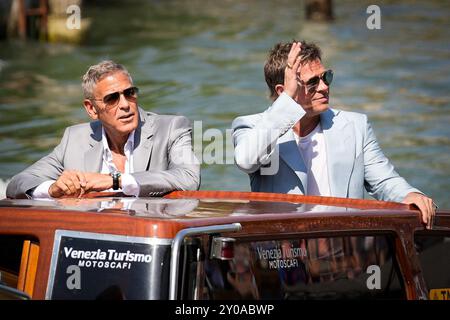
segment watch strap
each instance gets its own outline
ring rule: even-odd
[[[120,179],[121,173],[119,172],[115,172],[111,173],[111,174],[113,181],[113,190],[118,190],[120,189],[119,184],[119,177]]]

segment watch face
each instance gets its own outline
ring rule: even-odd
[[[121,175],[121,173],[119,172],[114,172],[110,175],[114,178],[112,179],[118,179]]]

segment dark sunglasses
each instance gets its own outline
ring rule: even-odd
[[[101,99],[92,99],[90,100],[102,101],[105,105],[108,108],[112,108],[117,106],[120,100],[120,95],[123,94],[124,96],[128,101],[135,102],[137,99],[138,94],[139,90],[137,87],[130,87],[120,92],[114,92],[106,95]]]
[[[310,79],[305,83],[301,83],[307,87],[308,92],[312,92],[316,90],[321,80],[328,86],[330,85],[333,79],[333,71],[331,70],[327,70],[320,75],[321,76],[316,76]]]

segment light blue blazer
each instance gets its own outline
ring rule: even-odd
[[[292,128],[305,114],[301,106],[284,93],[265,111],[259,114],[237,117],[232,124],[232,133],[235,152],[235,162],[240,169],[249,174],[252,191],[298,194],[305,194],[307,187],[307,170],[297,145]],[[379,200],[401,202],[406,195],[411,192],[422,192],[410,186],[395,170],[380,148],[366,115],[352,112],[329,109],[320,115],[321,126],[325,137],[328,171],[331,193],[333,197],[356,198],[364,198],[364,188],[370,195]]]

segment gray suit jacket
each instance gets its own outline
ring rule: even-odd
[[[300,153],[292,129],[293,125],[298,122],[305,113],[303,109],[296,102],[284,93],[265,112],[236,118],[232,125],[235,150],[235,162],[239,168],[250,175],[251,191],[301,194],[305,194],[307,187],[307,169]],[[384,155],[379,146],[366,116],[358,113],[330,109],[320,115],[321,125],[325,138],[327,157],[327,164],[332,197],[364,198],[364,190],[377,199],[387,201],[401,201],[410,192],[421,192],[411,186],[395,172],[394,167]]]
[[[134,173],[131,173],[140,187],[139,197],[158,196],[174,190],[197,190],[200,183],[200,166],[192,150],[191,133],[192,129],[189,120],[182,116],[159,115],[139,109],[140,117],[139,125],[135,132],[133,159]],[[35,188],[44,181],[57,179],[64,170],[78,170],[88,172],[100,172],[103,160],[102,125],[98,120],[93,122],[76,125],[67,128],[61,142],[52,152],[12,178],[7,187],[6,194],[8,198],[27,198],[27,192]]]

